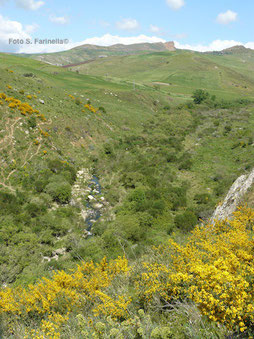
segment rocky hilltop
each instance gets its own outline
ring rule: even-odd
[[[175,45],[176,44],[172,41],[164,43],[164,45],[168,51],[175,51],[176,50]]]

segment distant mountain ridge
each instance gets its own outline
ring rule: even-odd
[[[253,49],[247,48],[245,46],[241,45],[238,45],[224,49],[220,51],[216,51],[208,52],[207,53],[219,54],[224,55],[230,54],[232,55],[243,54],[252,53],[254,52]]]
[[[224,49],[222,52],[227,53],[227,52],[232,53],[236,53],[243,52],[252,51],[251,49],[247,48],[242,45],[238,45],[228,48]]]
[[[53,53],[39,54],[32,54],[28,55],[24,54],[23,56],[55,65],[62,66],[70,65],[75,64],[79,64],[91,60],[100,58],[104,58],[112,56],[116,56],[133,55],[147,53],[169,51],[174,51],[176,50],[174,42],[170,41],[165,43],[161,42],[153,43],[143,43],[133,44],[129,45],[117,44],[110,46],[100,46],[88,44],[82,45],[71,49],[66,51]]]
[[[65,51],[52,53],[36,54],[23,54],[22,56],[30,58],[58,66],[71,67],[89,63],[96,60],[110,57],[119,56],[139,55],[160,52],[173,52],[177,50],[173,41],[168,42],[144,43],[139,43],[127,45],[121,44],[117,44],[109,46],[103,46],[88,44],[81,45]],[[229,55],[240,55],[253,54],[254,50],[247,48],[242,45],[237,45],[235,46],[218,51],[203,52],[202,54]],[[197,53],[199,52],[191,51]]]
[[[76,47],[71,49],[72,50],[78,50],[82,49],[86,50],[88,49],[101,50],[103,49],[109,51],[114,51],[112,50],[119,51],[123,51],[127,52],[134,51],[132,52],[141,51],[148,51],[159,50],[164,51],[166,50],[173,51],[176,49],[173,41],[169,41],[171,42],[164,42],[166,43],[161,42],[153,43],[139,43],[127,45],[123,44],[116,44],[109,46],[103,46],[87,44]]]

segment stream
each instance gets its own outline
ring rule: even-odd
[[[91,190],[89,197],[90,198],[87,203],[86,206],[88,210],[88,214],[85,220],[85,224],[86,223],[88,227],[87,226],[88,235],[92,235],[91,230],[94,223],[101,217],[101,213],[100,209],[103,205],[101,206],[100,202],[99,204],[99,199],[96,198],[100,195],[101,195],[101,186],[99,182],[99,180],[94,174],[89,185],[88,186]]]

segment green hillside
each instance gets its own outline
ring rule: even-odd
[[[234,224],[237,242],[231,246],[232,232],[220,225],[214,231],[207,227],[212,240],[206,249],[205,234],[196,230],[200,243],[191,242],[190,270],[184,270],[185,265],[174,260],[175,282],[181,292],[173,297],[169,289],[170,283],[167,262],[171,256],[167,251],[168,241],[175,241],[183,246],[181,251],[188,254],[188,238],[199,220],[207,221],[235,179],[254,167],[254,110],[251,91],[254,81],[245,64],[242,69],[236,55],[216,55],[178,51],[109,58],[78,67],[79,73],[27,58],[0,53],[0,148],[1,152],[0,191],[0,316],[0,335],[4,338],[79,338],[112,338],[115,328],[128,337],[139,338],[141,327],[145,332],[144,338],[222,338],[246,327],[213,316],[213,308],[208,310],[197,301],[200,296],[190,294],[198,280],[189,281],[193,270],[200,272],[192,258],[202,253],[202,262],[209,277],[210,268],[218,265],[217,247],[224,253],[231,277],[235,280],[232,257],[241,242],[246,244],[246,254],[239,253],[240,266],[250,254],[252,243],[242,239],[244,229]],[[251,307],[240,312],[251,330]],[[105,324],[107,336],[91,328],[98,323]],[[158,265],[164,282],[153,287]],[[215,60],[229,59],[234,67]],[[227,232],[228,244],[222,243],[223,232]],[[164,312],[164,307],[172,302],[171,312]],[[158,254],[153,246],[163,246],[164,250]],[[231,295],[238,295],[239,289],[237,284]],[[197,91],[193,97],[193,92],[202,88],[209,92]],[[173,252],[181,248],[175,243]],[[194,328],[188,324],[195,320]],[[153,301],[148,298],[151,293]]]
[[[140,54],[144,54],[153,52],[157,52],[171,50],[175,50],[173,42],[169,42],[167,43],[140,43],[136,44],[128,45],[117,44],[112,46],[107,47],[92,45],[84,45],[62,52],[43,54],[36,54],[28,55],[24,54],[24,57],[30,57],[30,58],[56,65],[65,65],[85,62],[91,60],[110,57],[111,56],[131,55]]]
[[[179,50],[174,52],[167,52],[153,53],[144,55],[132,56],[113,57],[92,62],[88,64],[72,67],[72,70],[85,74],[95,75],[110,79],[118,78],[126,80],[140,82],[149,85],[159,86],[165,91],[173,95],[178,94],[182,94],[191,95],[195,88],[203,88],[209,90],[209,92],[222,98],[232,98],[236,95],[248,97],[253,97],[254,82],[253,78],[254,52],[243,51],[241,54],[234,54],[230,55],[224,54],[208,54]]]

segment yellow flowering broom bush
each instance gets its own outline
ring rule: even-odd
[[[143,263],[143,271],[136,283],[136,288],[141,301],[149,305],[158,299],[166,304],[173,303],[177,300],[189,299],[197,304],[201,312],[211,320],[223,324],[228,328],[242,332],[254,325],[254,291],[253,287],[254,275],[254,243],[252,233],[254,222],[254,210],[243,208],[236,212],[233,220],[217,221],[215,225],[197,226],[190,237],[188,243],[183,246],[171,240],[168,245],[157,248],[154,262]]]
[[[97,111],[97,109],[95,108],[90,104],[87,104],[83,106],[91,112],[94,113],[98,112]]]
[[[155,248],[147,261],[142,260],[131,267],[125,257],[108,262],[105,258],[99,263],[85,262],[69,273],[62,271],[55,272],[51,279],[44,278],[34,285],[30,285],[26,288],[3,288],[0,292],[0,314],[3,319],[15,319],[20,322],[32,325],[36,319],[36,329],[33,334],[29,332],[28,338],[60,338],[61,328],[63,324],[67,322],[70,316],[75,318],[78,314],[86,319],[105,319],[109,317],[117,322],[128,321],[133,318],[133,312],[137,312],[140,307],[154,312],[168,307],[174,309],[179,302],[194,304],[205,318],[214,324],[218,323],[226,327],[229,331],[253,333],[254,323],[254,290],[253,286],[254,276],[254,241],[253,236],[254,210],[242,208],[235,213],[233,220],[218,221],[214,225],[198,226],[193,231],[185,245],[181,245],[172,240],[166,245]],[[170,324],[166,331],[171,333]]]
[[[15,109],[17,108],[23,116],[24,115],[30,114],[28,115],[36,114],[38,118],[39,118],[43,121],[46,121],[46,119],[44,115],[42,114],[37,110],[32,108],[32,106],[28,103],[24,102],[23,104],[20,100],[13,98],[15,97],[9,97],[4,93],[0,93],[0,99],[2,99],[6,102],[8,103],[9,108]]]
[[[129,269],[127,260],[121,257],[108,263],[104,258],[100,263],[96,264],[92,262],[85,262],[78,266],[74,272],[68,273],[61,271],[55,272],[51,280],[44,278],[35,285],[29,285],[27,289],[21,288],[6,288],[0,291],[0,314],[9,317],[13,316],[17,319],[27,320],[37,318],[41,319],[40,329],[52,327],[52,331],[56,326],[51,324],[50,319],[62,317],[67,321],[69,312],[79,311],[87,307],[90,309],[95,316],[103,315],[110,316],[114,319],[127,318],[127,308],[131,301],[130,297],[122,295],[110,295],[106,292],[113,280],[120,276],[129,274]]]

